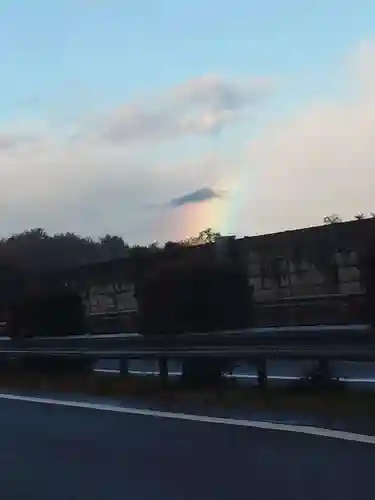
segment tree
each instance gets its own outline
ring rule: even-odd
[[[212,228],[207,228],[199,233],[198,238],[198,239],[204,243],[213,243],[215,242],[217,238],[221,236],[219,232],[215,232]]]
[[[359,214],[355,215],[355,219],[358,220],[368,219],[375,218],[375,213],[371,213],[367,214],[363,213],[357,213]]]
[[[167,262],[154,268],[139,281],[136,289],[137,297],[143,318],[144,334],[164,333],[173,335],[177,333],[204,332],[218,330],[242,328],[248,326],[251,306],[251,296],[248,284],[246,271],[233,264],[195,259],[190,261],[180,260],[173,262]]]
[[[147,246],[148,250],[152,252],[157,252],[162,249],[161,248],[160,245],[158,241],[155,241],[153,242]]]
[[[366,218],[366,215],[363,213],[360,213],[356,214],[354,218],[357,220],[362,220]]]
[[[342,222],[342,220],[339,215],[335,214],[334,214],[324,217],[323,222],[324,220],[324,224],[331,224],[338,223]]]
[[[62,291],[61,293],[52,295],[41,293],[24,294],[20,299],[14,302],[9,309],[9,332],[12,337],[23,337],[23,335],[36,336],[68,335],[85,330],[85,317],[84,306],[81,298],[78,294],[67,291]]]
[[[216,232],[211,228],[208,228],[199,232],[198,236],[187,238],[187,239],[180,242],[180,244],[190,246],[200,245],[204,244],[213,243],[217,240],[217,238],[221,236],[220,232]]]
[[[363,315],[363,323],[368,323],[375,327],[375,242],[371,242],[366,251],[361,257],[360,262],[360,274],[361,282],[365,290],[365,295]]]
[[[120,258],[125,257],[129,248],[125,243],[122,237],[114,235],[107,234],[100,238],[100,244],[102,248],[103,255],[109,259],[116,259]]]
[[[138,301],[142,335],[156,335],[160,334],[171,335],[195,333],[245,328],[252,323],[252,297],[245,270],[233,264],[219,262],[214,260],[208,262],[198,258],[194,260],[179,260],[165,263],[156,267],[139,282],[136,288],[136,296]],[[183,379],[190,383],[218,383],[226,362],[222,360],[202,359],[200,360],[185,360],[183,364]]]

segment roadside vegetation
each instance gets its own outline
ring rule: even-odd
[[[26,375],[0,374],[0,392],[24,392],[43,395],[52,393],[60,393],[62,397],[68,398],[91,396],[108,398],[132,405],[140,404],[172,411],[199,412],[210,411],[219,414],[242,416],[246,418],[277,419],[297,422],[315,418],[326,425],[331,426],[346,424],[355,431],[375,433],[375,392],[341,387],[316,391],[294,386],[280,388],[270,387],[265,391],[254,386],[250,387],[242,386],[232,381],[215,388],[206,388],[188,387],[177,380],[171,380],[167,386],[162,386],[157,376],[130,376],[124,377],[99,374],[73,376],[68,374],[49,377],[36,373]]]

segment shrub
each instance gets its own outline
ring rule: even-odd
[[[65,292],[57,294],[45,295],[40,294],[30,295],[24,297],[12,305],[9,310],[9,319],[8,326],[10,335],[15,338],[42,336],[62,336],[85,331],[85,309],[81,298],[78,294]]]
[[[140,312],[141,332],[145,335],[163,334],[168,335],[211,332],[223,330],[246,328],[251,324],[253,317],[252,301],[246,273],[240,268],[232,264],[214,261],[210,262],[199,261],[189,262],[180,261],[159,267],[149,274],[138,285],[136,291]],[[183,381],[188,384],[199,385],[214,385],[218,383],[227,364],[227,359],[186,359],[183,363]]]
[[[375,247],[371,245],[365,254],[362,258],[360,264],[361,278],[362,284],[365,290],[365,294],[363,310],[363,322],[368,323],[375,327]]]
[[[219,263],[214,261],[209,263],[200,261],[188,262],[181,261],[162,266],[147,275],[137,287],[136,292],[140,312],[141,332],[147,335],[154,334],[167,334],[172,335],[180,333],[217,331],[219,330],[244,328],[250,325],[253,313],[251,296],[246,273],[235,265]]]

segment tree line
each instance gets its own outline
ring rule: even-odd
[[[0,238],[0,267],[9,266],[15,266],[22,269],[40,271],[57,268],[69,268],[99,262],[119,259],[135,255],[167,250],[179,247],[194,246],[214,242],[221,234],[208,227],[195,236],[190,237],[182,241],[169,241],[162,245],[156,242],[144,246],[127,244],[121,236],[108,234],[97,239],[82,236],[72,232],[49,234],[42,228],[32,228],[6,238]],[[324,217],[323,223],[330,224],[344,222],[337,213]],[[359,213],[353,218],[359,220],[375,217],[374,213],[369,214]]]
[[[218,234],[211,229],[206,229],[197,236],[184,241],[168,242],[163,246],[155,242],[146,246],[128,245],[121,236],[108,234],[96,240],[89,237],[84,237],[71,232],[48,234],[43,228],[35,228],[4,238],[0,238],[0,264],[1,268],[12,266],[25,270],[31,269],[38,271],[60,268],[69,268],[104,261],[124,258],[133,254],[160,251],[169,247],[201,244],[214,241]]]
[[[32,228],[6,238],[0,238],[0,266],[9,265],[14,265],[23,269],[45,270],[46,269],[74,267],[97,262],[124,258],[134,254],[154,252],[181,246],[193,246],[214,242],[221,234],[208,227],[196,236],[192,236],[182,241],[169,241],[162,245],[157,242],[144,246],[127,244],[121,236],[108,234],[96,239],[81,236],[72,232],[49,234],[42,228]],[[340,223],[344,220],[337,214],[325,216],[323,222],[327,224]],[[360,213],[355,215],[354,219],[359,220],[375,217],[374,213],[368,214]]]
[[[330,214],[332,215],[325,216],[323,219],[324,224],[331,224],[344,222],[344,218],[343,220],[338,214]],[[371,213],[367,214],[360,212],[361,213],[357,213],[354,217],[354,220],[362,220],[371,218],[371,219],[375,218],[375,213]]]

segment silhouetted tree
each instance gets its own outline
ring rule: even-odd
[[[113,299],[116,303],[118,294],[122,292],[122,284],[127,281],[136,281],[146,270],[151,262],[164,252],[167,259],[173,249],[187,248],[184,244],[167,243],[163,250],[156,241],[149,246],[137,246],[129,247],[120,236],[107,234],[97,240],[70,232],[49,234],[42,228],[33,228],[0,240],[0,275],[2,265],[4,278],[0,278],[0,307],[10,290],[15,290],[17,280],[9,277],[11,273],[11,266],[30,283],[31,275],[36,276],[43,275],[42,281],[44,288],[47,284],[50,290],[67,285],[72,290],[79,290],[87,299],[90,295],[92,284],[109,285],[108,290],[113,289]],[[217,237],[218,233],[214,233],[210,228],[201,232],[196,239],[199,244],[211,242]],[[122,265],[125,259],[130,265]]]
[[[136,297],[138,301],[141,326],[141,333],[148,335],[155,335],[160,334],[171,335],[245,328],[251,324],[253,318],[251,290],[248,284],[246,271],[232,264],[197,258],[188,261],[180,259],[174,262],[169,262],[157,267],[140,281],[136,288]],[[184,377],[191,382],[197,377],[199,382],[217,382],[224,368],[223,360],[215,361],[208,359],[200,360],[185,360],[183,367]]]
[[[323,222],[324,220],[324,224],[329,224],[338,223],[342,222],[342,220],[339,215],[335,214],[334,214],[324,217]]]
[[[192,245],[190,246],[196,245],[200,245],[209,243],[213,243],[215,242],[217,238],[221,236],[219,232],[215,232],[212,228],[207,228],[199,233],[198,236],[192,237],[190,237],[180,242],[180,244],[185,245]]]
[[[189,262],[181,260],[159,266],[144,277],[138,285],[137,294],[143,318],[144,332],[148,334],[163,333],[171,334],[191,332],[203,332],[228,329],[243,328],[249,324],[250,316],[251,296],[245,271],[235,265],[212,261],[194,259]]]
[[[360,265],[360,275],[362,284],[365,290],[365,295],[363,315],[363,321],[370,324],[375,328],[375,245],[371,243],[365,253],[361,256]]]
[[[204,243],[211,243],[215,242],[218,237],[220,237],[220,233],[219,232],[215,232],[212,228],[207,228],[199,233],[198,238],[198,239]]]
[[[141,280],[136,287],[136,297],[138,301],[141,331],[145,335],[171,335],[245,328],[253,322],[252,297],[245,270],[233,264],[200,258],[198,255],[188,260],[181,259],[170,261],[158,266]],[[226,360],[201,359],[197,360],[186,359],[183,363],[183,380],[190,384],[217,384],[226,366]]]
[[[354,218],[357,220],[362,220],[366,218],[366,215],[363,213],[360,213],[356,214]]]
[[[101,249],[101,253],[102,253],[104,257],[108,257],[108,259],[117,259],[125,257],[129,248],[129,246],[125,244],[123,238],[118,236],[106,234],[105,236],[100,238]]]

